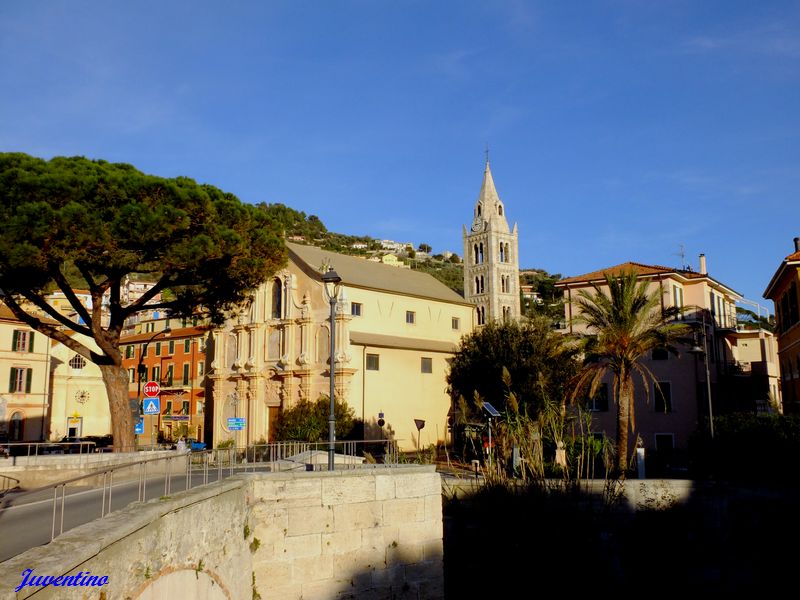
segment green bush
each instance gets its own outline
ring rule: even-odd
[[[326,440],[328,436],[330,406],[329,397],[322,395],[314,402],[303,400],[281,412],[276,423],[276,440],[282,441],[289,440],[315,442]],[[354,425],[354,410],[342,400],[336,399],[334,413],[336,420],[336,439],[343,439],[350,433]]]
[[[710,476],[735,482],[746,483],[797,485],[797,457],[800,453],[800,417],[775,414],[755,415],[747,412],[714,417],[715,437],[711,442],[707,420],[701,424],[699,432],[690,441],[691,464],[694,476],[705,477]]]

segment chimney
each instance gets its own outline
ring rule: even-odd
[[[799,251],[800,253],[800,237],[795,237],[794,240],[795,251]]]
[[[699,254],[699,270],[700,274],[705,275],[707,275],[707,271],[706,258],[704,253]]]

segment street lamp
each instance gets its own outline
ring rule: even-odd
[[[141,405],[141,388],[142,376],[146,374],[146,368],[143,364],[143,360],[149,345],[156,337],[163,334],[165,335],[171,333],[171,328],[168,326],[157,332],[145,342],[140,351],[140,353],[137,368],[137,401]],[[151,445],[153,444],[152,433],[151,434]]]
[[[328,470],[333,472],[334,468],[335,442],[335,340],[335,311],[339,293],[341,288],[341,277],[329,266],[327,271],[321,276],[330,305],[330,402],[329,427]]]
[[[714,438],[714,429],[712,408],[710,376],[708,358],[708,349],[706,329],[705,311],[702,311],[702,332],[703,344],[702,349],[696,341],[694,345],[689,351],[689,353],[703,356],[706,375],[707,394],[710,429],[710,434],[712,441]]]

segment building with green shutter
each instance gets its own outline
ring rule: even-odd
[[[44,335],[37,333],[16,318],[5,305],[0,305],[0,441],[38,441],[47,438],[49,368],[50,342]]]

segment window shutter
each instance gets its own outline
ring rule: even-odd
[[[12,345],[11,349],[12,351],[16,351],[18,342],[18,336],[19,332],[16,330],[14,330],[13,333],[12,341]]]
[[[28,352],[33,352],[34,350],[34,338],[35,336],[33,331],[29,332]]]
[[[17,369],[13,367],[12,366],[10,370],[9,389],[9,393],[13,393],[15,391],[14,387],[16,378],[16,375]],[[16,337],[16,333],[15,331],[15,335]]]
[[[26,371],[26,393],[30,393],[31,391],[32,375],[32,369],[28,368]]]

